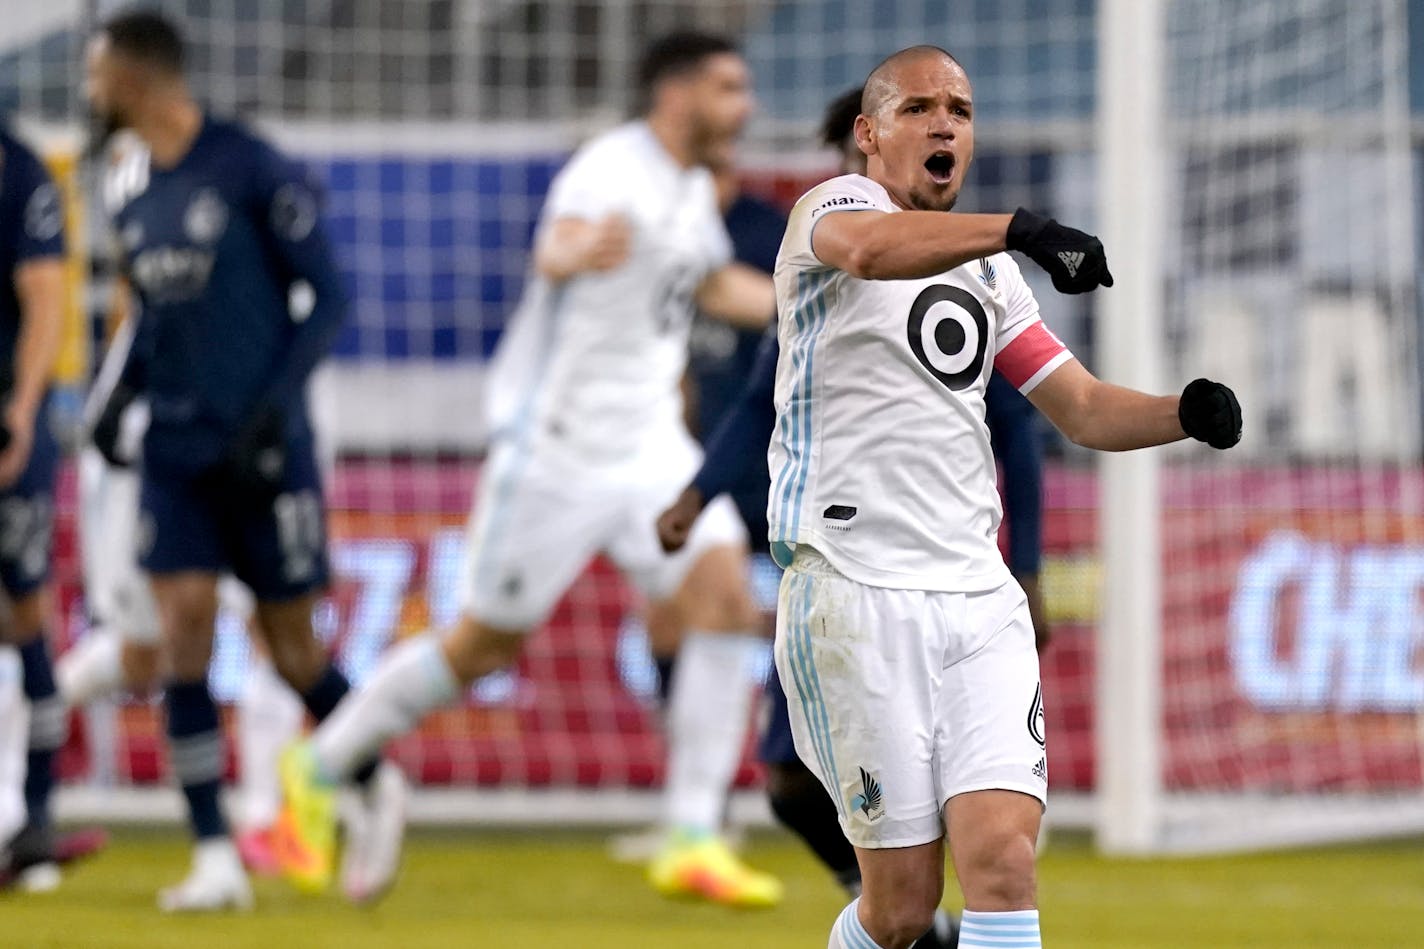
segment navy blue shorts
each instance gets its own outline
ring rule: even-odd
[[[144,470],[141,489],[140,564],[152,574],[192,571],[215,573],[230,572],[248,586],[259,601],[284,601],[324,588],[329,575],[326,547],[325,513],[319,473],[312,445],[309,441],[289,448],[283,491],[271,502],[236,493],[214,479]]]
[[[23,598],[37,590],[49,580],[53,539],[54,513],[54,490],[59,451],[51,426],[49,402],[46,398],[37,414],[32,450],[27,466],[16,483],[0,493],[0,583],[12,599]]]

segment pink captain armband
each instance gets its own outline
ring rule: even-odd
[[[1057,368],[1072,358],[1072,354],[1058,338],[1040,321],[1036,320],[1017,335],[996,354],[993,366],[1016,388],[1022,393],[1027,394]]]

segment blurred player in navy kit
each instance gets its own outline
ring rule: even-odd
[[[176,28],[157,13],[135,12],[115,16],[94,36],[87,53],[87,91],[91,105],[108,129],[129,128],[145,146],[112,170],[103,191],[139,308],[137,337],[114,391],[94,427],[94,444],[114,464],[126,463],[119,450],[120,419],[126,406],[140,395],[147,399],[151,418],[142,445],[140,558],[150,576],[171,675],[165,690],[170,762],[186,797],[196,845],[191,875],[158,896],[166,912],[246,908],[253,898],[218,801],[224,758],[218,713],[207,684],[220,574],[230,570],[257,598],[256,616],[276,666],[318,721],[328,715],[349,687],[312,632],[311,610],[328,577],[323,499],[307,406],[306,382],[345,319],[347,301],[324,234],[316,194],[300,168],[241,126],[206,115],[191,96],[183,75],[184,47]],[[403,788],[392,770],[369,763],[360,772],[371,820],[361,822],[345,868],[348,893],[359,900],[385,889],[381,866],[394,867],[400,827],[379,817],[398,810]]]
[[[0,584],[10,603],[4,638],[17,648],[29,723],[23,782],[24,819],[14,836],[0,832],[0,888],[16,880],[28,888],[49,889],[58,883],[56,843],[51,822],[50,803],[56,754],[66,739],[66,711],[57,691],[46,631],[50,614],[49,579],[53,525],[53,499],[58,449],[47,418],[51,375],[61,342],[65,287],[63,210],[58,190],[37,156],[6,131],[0,128],[0,270],[6,277],[0,284]]]

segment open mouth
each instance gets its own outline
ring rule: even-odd
[[[924,166],[934,181],[938,184],[946,184],[951,180],[956,162],[953,154],[948,152],[937,152],[925,161]]]

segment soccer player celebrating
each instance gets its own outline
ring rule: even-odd
[[[240,126],[205,115],[191,96],[183,75],[184,46],[175,27],[158,14],[134,11],[109,20],[88,46],[86,91],[97,116],[111,127],[131,129],[145,147],[111,173],[104,190],[140,309],[135,345],[95,429],[95,444],[112,459],[125,405],[142,394],[151,414],[142,445],[140,559],[150,578],[167,653],[165,698],[170,760],[185,794],[196,843],[192,871],[184,881],[158,895],[165,911],[197,911],[250,906],[251,892],[218,801],[224,758],[217,711],[207,685],[220,575],[228,569],[255,593],[257,621],[278,671],[319,721],[332,710],[349,687],[312,633],[313,600],[327,581],[324,511],[305,393],[306,380],[345,317],[345,296],[324,235],[316,195],[298,168]],[[358,764],[371,831],[348,850],[346,889],[358,899],[383,890],[395,871],[402,786],[394,770]]]
[[[950,214],[974,153],[972,86],[960,65],[944,50],[920,45],[890,56],[868,78],[854,134],[869,171],[830,180],[807,193],[793,209],[775,274],[780,310],[776,432],[770,450],[772,545],[786,571],[779,603],[775,661],[788,693],[796,749],[828,790],[859,860],[863,889],[834,922],[829,946],[907,948],[929,928],[942,894],[946,836],[965,900],[960,947],[1040,946],[1033,847],[1047,792],[1043,716],[1034,635],[1023,594],[994,544],[1000,513],[983,404],[989,374],[996,368],[1073,441],[1090,448],[1124,451],[1194,437],[1222,449],[1240,437],[1240,410],[1229,388],[1199,379],[1177,397],[1151,396],[1098,381],[1042,325],[1034,299],[1007,250],[1019,250],[1048,271],[1060,292],[1083,292],[1113,283],[1098,240],[1022,210],[1011,215]]]
[[[472,681],[516,661],[524,642],[595,553],[605,550],[649,599],[671,607],[686,625],[669,715],[668,841],[648,871],[657,890],[741,905],[768,905],[780,899],[779,881],[741,865],[717,835],[754,696],[743,645],[761,621],[745,583],[745,533],[727,499],[708,512],[682,554],[665,556],[654,533],[655,514],[673,499],[699,463],[699,453],[683,424],[680,391],[694,306],[737,325],[765,327],[776,307],[769,277],[733,262],[707,167],[729,152],[752,106],[746,65],[731,43],[713,35],[677,34],[653,44],[639,69],[645,116],[597,137],[577,152],[553,182],[534,240],[534,276],[497,354],[490,394],[495,435],[471,520],[462,616],[445,632],[413,638],[394,649],[372,676],[283,768],[295,852],[318,868],[330,862],[333,784],[387,739],[413,728],[429,710],[455,702]]]
[[[702,468],[676,502],[658,518],[659,537],[669,551],[680,547],[707,500],[736,485],[760,478],[763,500],[770,485],[763,453],[774,432],[776,415],[773,399],[779,345],[773,331],[763,341],[735,406],[728,406],[710,439]],[[1041,555],[1041,456],[1032,428],[1032,406],[998,373],[993,374],[985,394],[986,418],[994,454],[1004,468],[1004,496],[1011,515],[1008,560],[1011,572],[1026,592],[1039,649],[1048,641],[1036,582]],[[839,828],[837,807],[795,752],[785,692],[775,672],[766,686],[770,711],[759,752],[768,770],[767,790],[772,810],[783,824],[801,837],[853,897],[861,891],[861,873],[854,851]],[[832,100],[822,121],[821,142],[838,150],[843,174],[865,174],[867,161],[854,139],[854,123],[860,112],[862,89],[856,88]],[[919,949],[955,945],[958,925],[949,914],[937,911],[932,929],[914,945]]]
[[[24,695],[29,705],[29,735],[23,782],[26,820],[18,834],[1,838],[0,886],[18,878],[23,885],[44,889],[57,885],[56,846],[50,811],[55,758],[67,735],[65,708],[57,693],[46,631],[50,608],[48,592],[53,516],[53,497],[58,451],[49,423],[47,408],[52,369],[60,346],[65,291],[63,211],[58,191],[37,156],[7,132],[0,130],[0,270],[6,277],[0,292],[0,584],[10,600],[6,636],[18,649]]]

